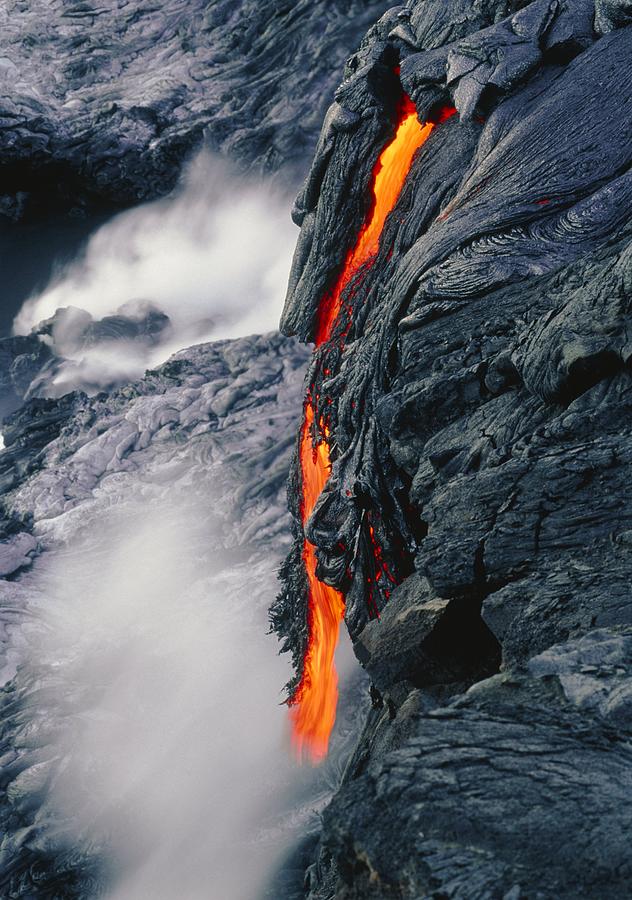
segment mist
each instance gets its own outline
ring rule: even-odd
[[[52,333],[43,338],[66,363],[57,368],[46,393],[55,397],[79,387],[91,392],[140,377],[146,369],[157,366],[178,350],[200,342],[269,331],[278,325],[297,230],[290,220],[291,196],[267,181],[237,173],[230,163],[203,150],[186,168],[179,186],[170,196],[117,215],[94,233],[77,259],[57,270],[46,288],[25,302],[14,321],[13,332],[24,335],[63,308],[72,312],[53,325]],[[169,325],[149,340],[112,339],[95,344],[81,339],[82,309],[98,321],[108,316],[119,315],[138,322],[152,310],[169,316]]]
[[[64,761],[51,793],[56,818],[72,823],[70,838],[80,847],[99,848],[110,868],[108,900],[255,900],[281,855],[312,822],[322,803],[314,771],[297,765],[289,751],[286,710],[279,689],[289,675],[288,662],[277,655],[276,640],[266,633],[266,609],[275,590],[277,555],[245,548],[239,553],[225,550],[206,498],[203,504],[180,487],[155,499],[137,496],[106,510],[99,501],[91,511],[75,511],[62,526],[73,535],[66,548],[44,557],[26,581],[30,589],[47,598],[41,628],[31,652],[39,665],[57,671],[57,693],[64,698],[65,716],[52,750]]]
[[[26,509],[45,496],[47,506],[35,529],[43,553],[19,582],[37,608],[24,650],[25,668],[55,683],[44,725],[54,773],[40,819],[83,858],[104,862],[105,900],[281,900],[265,888],[292,847],[316,830],[320,813],[339,782],[362,711],[365,688],[347,640],[337,654],[342,696],[330,758],[317,770],[294,759],[282,686],[291,678],[290,662],[268,631],[267,610],[278,591],[277,570],[291,542],[283,478],[268,496],[258,482],[272,478],[291,446],[290,401],[299,416],[302,393],[302,369],[277,389],[277,407],[236,407],[234,418],[209,439],[207,413],[200,412],[199,437],[158,428],[154,440],[105,470],[95,486],[53,503],[47,478],[74,486],[107,449],[87,444],[76,451],[75,461],[24,488]],[[60,309],[71,309],[42,336],[62,359],[46,388],[49,397],[77,388],[93,391],[130,381],[190,344],[275,329],[280,314],[295,237],[287,197],[263,181],[240,180],[226,163],[202,152],[193,162],[173,196],[119,215],[96,231],[77,260],[58,271],[45,290],[25,303],[15,322],[15,332],[26,333]],[[95,322],[117,314],[137,323],[158,312],[168,315],[169,324],[142,340],[114,337],[94,343],[85,340],[86,311]],[[259,484],[251,502],[246,486],[255,478]],[[157,418],[152,399],[143,399],[151,419]]]

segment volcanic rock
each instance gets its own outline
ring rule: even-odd
[[[137,383],[91,398],[73,393],[60,400],[31,400],[4,425],[7,448],[0,453],[4,517],[0,525],[0,825],[0,897],[91,898],[102,894],[111,876],[110,835],[79,832],[54,789],[67,770],[69,749],[60,753],[59,735],[71,736],[93,712],[84,673],[74,671],[74,656],[47,662],[36,656],[38,628],[46,631],[50,596],[43,596],[36,579],[17,578],[17,569],[30,566],[36,553],[35,569],[67,554],[82,539],[101,541],[108,515],[118,507],[131,516],[133,496],[140,497],[145,517],[165,515],[162,502],[195,490],[206,551],[213,551],[236,585],[221,597],[222,604],[241,602],[253,617],[255,596],[262,596],[262,620],[288,534],[285,488],[291,445],[291,424],[299,410],[306,351],[293,340],[273,334],[197,346],[181,352]],[[92,572],[85,589],[89,595],[97,574]]]
[[[332,4],[305,0],[287,5],[276,2],[181,0],[162,2],[67,2],[63,0],[10,1],[0,9],[0,214],[16,222],[50,208],[79,215],[91,207],[120,207],[166,194],[174,185],[183,160],[203,142],[249,167],[272,173],[287,165],[286,178],[302,169],[306,150],[310,152],[344,57],[385,4],[372,0],[344,0]]]
[[[305,530],[317,549],[320,578],[345,591],[347,624],[358,657],[373,679],[373,708],[340,790],[324,817],[320,853],[310,872],[310,900],[365,898],[626,898],[632,866],[627,795],[632,784],[630,732],[630,462],[630,304],[632,296],[632,33],[628,3],[547,1],[466,3],[414,2],[379,19],[348,64],[294,214],[301,227],[282,323],[285,332],[313,341],[319,306],[330,290],[370,208],[373,166],[394,133],[402,90],[413,99],[422,122],[450,103],[460,113],[438,124],[418,152],[372,262],[347,287],[332,338],[315,352],[306,382],[317,420],[327,421],[333,472]],[[301,676],[309,622],[301,555],[300,476],[296,459],[289,492],[297,542],[284,567],[285,585],[271,617]],[[398,588],[374,577],[384,561]]]
[[[32,334],[28,336],[17,336],[0,340],[0,419],[15,411],[22,403],[34,379],[54,356],[49,347]]]

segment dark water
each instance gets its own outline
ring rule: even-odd
[[[107,216],[103,215],[78,220],[66,219],[54,219],[28,224],[0,222],[0,338],[10,334],[13,319],[26,299],[46,286],[54,272],[70,261],[78,254],[90,235],[106,220]]]

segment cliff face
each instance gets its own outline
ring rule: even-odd
[[[289,794],[295,775],[281,742],[265,744],[270,722],[286,723],[277,688],[287,677],[287,665],[274,658],[274,639],[265,637],[267,605],[277,589],[276,572],[289,543],[285,483],[308,352],[276,334],[191,348],[134,383],[90,397],[48,389],[61,364],[46,339],[69,310],[40,325],[37,335],[0,340],[0,710],[0,897],[77,898],[100,896],[137,866],[151,881],[121,887],[123,897],[242,896],[247,892],[288,897],[302,879],[300,853],[263,888],[279,848],[314,830],[315,808],[322,808],[340,762],[336,752],[314,780],[303,772],[299,796]],[[27,223],[58,222],[57,213],[75,218],[168,194],[178,179],[183,161],[202,145],[229,157],[239,166],[293,183],[303,174],[344,58],[386,3],[351,0],[329,3],[230,2],[65,2],[5,3],[0,11],[0,207],[7,258],[18,242],[47,241]],[[119,635],[91,636],[92,626],[117,598],[117,587],[109,592],[103,566],[112,529],[127,541],[131,515],[140,529],[162,522],[167,515],[176,549],[193,524],[197,538],[180,556],[169,602],[184,604],[161,656],[150,647],[131,676],[145,665],[151,682],[140,684],[150,702],[128,716],[101,704],[117,692],[138,695],[139,682],[119,671]],[[93,318],[76,309],[78,346],[152,343],[165,326],[165,316]],[[68,615],[57,635],[76,634],[77,620],[65,600],[77,589],[88,604],[87,627],[75,646],[41,652],[52,618]],[[266,819],[233,865],[237,839],[233,814],[245,795]],[[186,660],[202,644],[200,656],[179,670],[185,686],[198,674],[197,690],[168,709],[176,679],[165,677],[174,655]],[[130,736],[156,696],[161,704],[156,733],[142,736],[132,754]],[[148,542],[138,557],[167,572],[175,549]],[[171,858],[147,832],[159,824],[183,845]],[[198,676],[222,654],[220,634],[232,656],[221,675]],[[69,569],[101,548],[103,553],[84,581]],[[86,751],[85,732],[103,714],[107,734]],[[150,770],[170,728],[175,737],[162,768]],[[142,792],[154,781],[163,811],[143,806]],[[109,786],[102,776],[120,752],[126,758]],[[57,590],[47,576],[61,566],[68,590]],[[217,775],[222,803],[199,786]],[[277,668],[268,698],[261,693],[269,665]],[[112,749],[112,721],[127,722]],[[152,583],[140,603],[159,595],[164,586]],[[216,767],[208,754],[232,744]],[[159,610],[147,609],[148,628],[160,622]],[[174,721],[188,710],[198,711],[180,728]],[[254,887],[249,866],[258,855],[260,866]],[[10,307],[12,291],[3,283],[3,302]],[[197,556],[194,569],[180,568],[193,553]],[[96,690],[86,674],[98,670]],[[141,778],[135,765],[150,764]]]
[[[289,483],[297,543],[285,566],[285,588],[272,613],[274,625],[293,653],[299,682],[309,634],[308,596],[300,548],[305,537],[317,547],[318,577],[345,593],[347,623],[358,657],[373,679],[373,709],[339,792],[325,816],[320,856],[311,873],[310,898],[560,898],[628,896],[632,863],[627,837],[632,821],[626,797],[632,783],[632,642],[630,487],[630,307],[632,295],[632,26],[632,10],[628,2],[424,2],[390,11],[374,26],[350,62],[325,121],[313,165],[293,211],[301,228],[282,324],[286,332],[313,341],[321,308],[370,209],[372,172],[381,150],[393,135],[402,91],[412,99],[422,122],[452,104],[459,114],[437,125],[415,158],[393,213],[386,221],[376,257],[347,286],[332,334],[316,351],[306,382],[316,421],[328,424],[313,436],[329,445],[332,473],[303,533],[299,460]]]

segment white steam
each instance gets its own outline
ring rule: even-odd
[[[25,334],[60,309],[72,307],[89,312],[95,320],[119,313],[138,319],[151,307],[168,315],[172,326],[153,345],[130,340],[111,341],[94,346],[78,346],[71,316],[56,326],[51,337],[55,351],[73,361],[56,373],[52,393],[60,394],[75,387],[97,388],[140,376],[146,368],[156,366],[178,350],[198,342],[265,332],[277,327],[297,232],[289,217],[290,199],[266,182],[237,175],[226,162],[204,151],[189,165],[180,187],[169,197],[118,215],[92,235],[81,257],[56,274],[46,290],[25,302],[14,323],[14,333]]]
[[[43,601],[38,610],[44,620],[29,632],[32,666],[55,677],[46,721],[50,720],[55,768],[52,802],[53,822],[71,823],[70,843],[91,847],[111,865],[110,900],[258,900],[275,864],[314,819],[327,798],[326,774],[295,765],[289,752],[287,712],[279,691],[290,675],[288,657],[279,657],[277,639],[267,634],[267,608],[278,590],[276,573],[291,536],[269,524],[283,521],[284,509],[257,499],[254,511],[243,509],[239,484],[222,485],[225,454],[244,454],[242,478],[249,479],[246,451],[231,444],[230,435],[221,439],[224,454],[212,448],[201,467],[175,449],[161,462],[166,437],[156,438],[154,469],[136,457],[125,460],[125,472],[109,469],[79,505],[38,521],[37,534],[46,551],[20,581]],[[170,328],[147,340],[114,339],[92,344],[81,339],[86,318],[79,312],[58,318],[49,339],[57,353],[69,360],[54,371],[49,393],[60,394],[75,387],[94,388],[129,380],[191,343],[270,330],[277,325],[295,237],[287,199],[260,182],[240,182],[223,163],[203,153],[191,166],[181,188],[172,197],[117,216],[91,238],[82,257],[60,273],[42,294],[27,301],[16,320],[15,330],[23,334],[64,307],[84,309],[96,320],[119,312],[138,321],[152,308],[169,315]],[[88,444],[77,451],[78,468],[91,465]],[[235,441],[247,443],[249,430],[237,421]],[[356,668],[348,649],[342,673]],[[256,537],[244,545],[249,528]]]
[[[274,593],[277,559],[259,551],[228,565],[207,507],[183,495],[181,486],[158,501],[122,502],[108,512],[99,502],[93,511],[80,511],[82,539],[77,535],[77,521],[69,523],[73,538],[66,550],[45,556],[28,580],[47,596],[46,626],[36,649],[38,664],[57,670],[57,693],[65,704],[67,719],[54,750],[65,761],[55,787],[55,805],[83,843],[107,847],[106,856],[115,876],[107,900],[256,900],[275,862],[305,825],[314,803],[313,772],[296,767],[288,754],[286,709],[280,705],[279,688],[288,677],[288,661],[278,657],[276,639],[266,634],[266,607]]]

